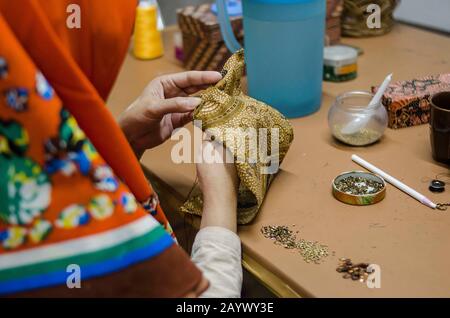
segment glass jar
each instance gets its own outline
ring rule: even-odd
[[[328,112],[328,121],[329,127],[334,137],[344,143],[355,146],[362,146],[372,144],[381,138],[387,126],[388,120],[387,112],[384,106],[380,103],[369,106],[369,103],[374,95],[365,91],[351,91],[338,96]]]

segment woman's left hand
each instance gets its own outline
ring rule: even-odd
[[[119,117],[119,124],[138,158],[140,158],[144,151],[159,145],[170,137],[174,129],[182,127],[192,119],[192,113],[195,108],[201,102],[200,98],[188,96],[217,82],[222,78],[221,73],[210,71],[189,71],[158,77],[151,81],[144,90],[140,97],[127,108]]]

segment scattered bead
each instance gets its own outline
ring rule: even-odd
[[[309,241],[302,239],[297,239],[295,234],[286,226],[263,226],[261,229],[261,233],[267,238],[275,241],[274,243],[282,246],[287,249],[297,249],[303,258],[305,262],[309,263],[312,262],[316,264],[320,264],[323,259],[329,255],[329,250],[327,246],[323,245],[316,241]]]
[[[340,258],[338,264],[336,271],[343,274],[343,279],[348,279],[350,278],[355,281],[366,282],[369,276],[370,271],[368,263],[361,263],[353,264],[351,260],[347,258]]]
[[[336,181],[335,180],[335,185],[338,190],[345,193],[354,195],[358,195],[373,194],[378,192],[383,189],[383,184],[380,182],[362,177],[349,176]]]

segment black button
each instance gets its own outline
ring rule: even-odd
[[[433,192],[443,192],[445,189],[445,182],[444,182],[440,180],[436,180],[436,179],[431,181],[429,186],[429,190]]]

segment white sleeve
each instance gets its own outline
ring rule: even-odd
[[[237,234],[227,229],[221,227],[211,226],[200,230],[196,236],[192,249],[191,259],[200,269],[209,283],[209,288],[199,297],[210,298],[238,298],[241,294],[242,280],[241,249],[241,243]]]

